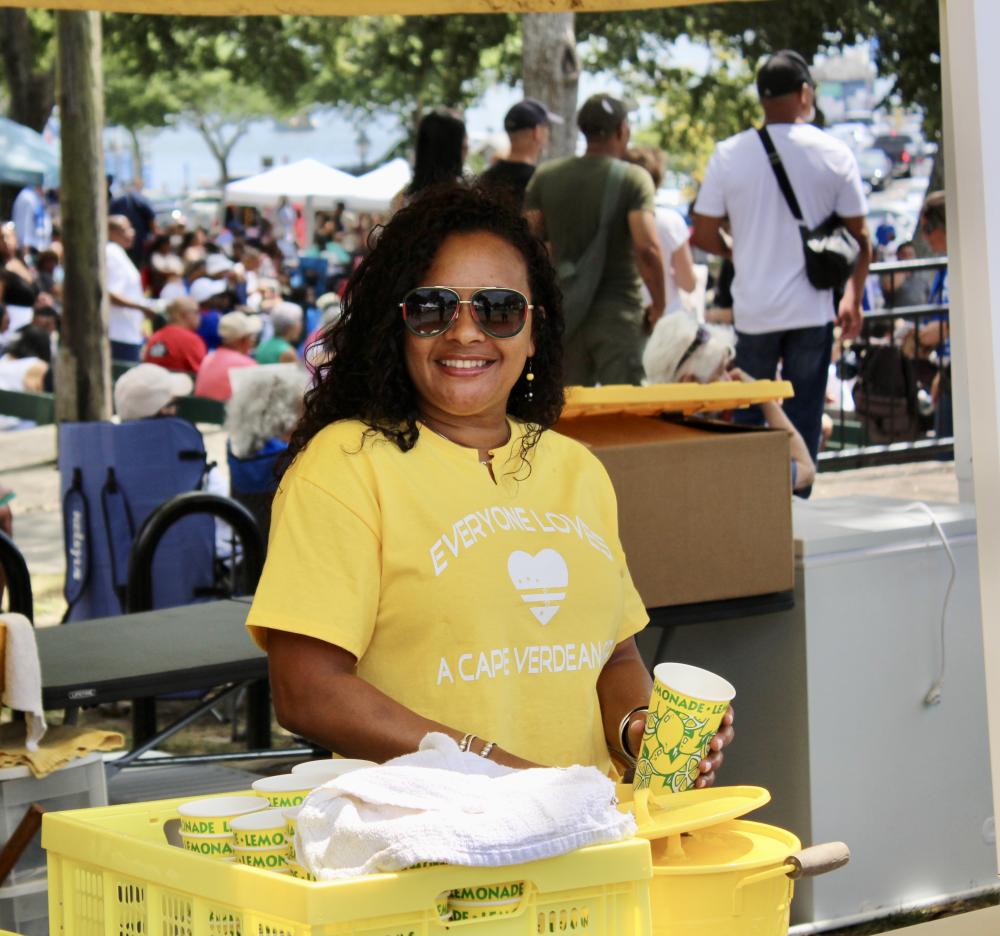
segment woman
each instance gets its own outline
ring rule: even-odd
[[[409,185],[396,195],[390,208],[393,212],[408,204],[423,191],[437,185],[461,181],[468,145],[465,123],[457,113],[446,109],[437,109],[425,115],[418,126],[413,177]]]
[[[663,257],[666,294],[665,316],[684,309],[684,305],[680,291],[693,292],[697,287],[697,278],[689,242],[690,234],[687,223],[681,214],[670,207],[659,205],[655,206],[655,226]],[[660,188],[663,178],[665,157],[662,151],[654,147],[635,147],[628,150],[625,157],[626,161],[641,166],[651,175],[656,191]],[[647,307],[652,301],[645,286],[644,294]]]
[[[229,438],[227,453],[231,495],[249,509],[257,521],[263,538],[266,543],[270,526],[271,502],[276,488],[275,465],[279,458],[287,449],[291,433],[301,415],[303,394],[309,380],[304,368],[286,365],[279,367],[240,368],[233,389],[233,394],[226,407],[226,428]]]
[[[681,312],[661,317],[655,326],[643,354],[643,364],[648,380],[654,383],[711,382],[733,380],[753,382],[752,378],[739,369],[732,367],[736,348],[736,332],[730,327],[716,324],[700,325]],[[791,462],[792,490],[797,491],[810,488],[815,479],[816,469],[805,442],[778,402],[771,400],[760,404],[766,425],[773,429],[782,429],[788,432]]]
[[[618,544],[615,496],[603,467],[584,447],[549,430],[562,411],[560,299],[546,252],[517,213],[479,190],[456,186],[430,191],[395,216],[347,286],[342,316],[325,339],[331,357],[321,366],[292,439],[274,510],[267,562],[248,621],[258,642],[267,649],[276,711],[284,726],[334,751],[381,761],[415,749],[427,731],[443,731],[475,753],[511,766],[591,764],[608,771],[612,752],[626,762],[636,754],[652,683],[632,639],[648,620]],[[709,783],[720,753],[702,764]],[[720,750],[732,730],[712,742]]]
[[[30,325],[24,327],[0,359],[0,390],[37,393],[45,390],[45,379],[51,363],[51,334],[41,327]]]

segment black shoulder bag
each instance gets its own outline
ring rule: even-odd
[[[798,224],[803,243],[807,278],[815,289],[842,291],[854,269],[861,250],[856,240],[836,213],[832,213],[815,228],[808,228],[784,167],[765,126],[756,130],[766,151],[779,186],[791,212]]]

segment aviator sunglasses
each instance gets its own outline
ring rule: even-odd
[[[524,295],[516,290],[503,287],[478,287],[468,300],[463,300],[455,288],[439,286],[422,286],[409,291],[400,304],[405,324],[411,333],[419,337],[435,337],[445,332],[457,321],[461,305],[467,302],[481,330],[489,336],[498,339],[512,338],[521,332],[526,322],[528,311],[536,309]]]

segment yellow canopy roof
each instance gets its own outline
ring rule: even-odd
[[[688,6],[708,2],[712,0],[6,0],[6,5],[68,10],[91,10],[172,15],[304,15],[327,16],[398,15],[427,15],[461,13],[497,13],[619,11],[658,7]]]

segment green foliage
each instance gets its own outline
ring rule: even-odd
[[[664,48],[664,44],[686,34],[695,41],[726,42],[754,67],[763,57],[779,49],[792,47],[809,59],[817,52],[853,44],[870,37],[878,42],[876,61],[880,73],[893,81],[893,92],[904,105],[919,105],[924,111],[928,136],[939,136],[941,124],[940,34],[937,3],[932,0],[767,0],[763,2],[735,3],[621,13],[582,14],[576,18],[579,38],[599,37],[591,66],[617,68],[617,63],[632,62]]]
[[[414,126],[422,112],[435,107],[463,108],[478,99],[492,82],[517,80],[520,65],[519,26],[517,17],[507,14],[360,18],[304,21],[300,37],[306,56],[319,67],[310,89],[316,102],[346,106],[362,116],[380,108],[394,110],[406,125]]]

